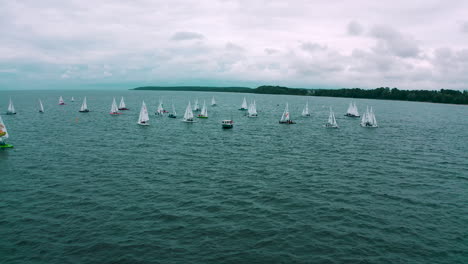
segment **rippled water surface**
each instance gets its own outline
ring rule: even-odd
[[[468,263],[468,108],[464,106],[356,99],[360,112],[367,106],[373,106],[380,126],[377,130],[361,128],[358,120],[343,117],[350,99],[338,98],[308,97],[313,117],[303,119],[299,116],[307,97],[272,95],[246,95],[256,100],[259,113],[258,119],[248,119],[238,109],[244,94],[188,92],[115,91],[43,92],[0,92],[0,110],[5,113],[10,95],[19,114],[12,116],[2,115],[10,133],[9,142],[16,148],[0,151],[0,263]],[[189,99],[210,100],[214,94],[219,105],[208,109],[209,119],[192,124],[153,115],[160,97],[168,108],[173,100],[179,115],[183,113]],[[108,115],[113,96],[124,96],[131,110],[119,116]],[[140,104],[144,98],[152,114],[149,128],[136,125]],[[287,101],[297,125],[279,125],[278,121]],[[335,110],[340,130],[326,129],[322,126],[328,117],[328,105]],[[81,97],[88,96],[89,114],[78,113]],[[222,130],[219,121],[231,118],[236,122],[233,130]],[[46,113],[37,113],[37,98],[43,99]],[[67,106],[56,105],[61,94],[67,100]],[[78,102],[68,102],[73,95]]]

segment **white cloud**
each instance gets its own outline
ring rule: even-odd
[[[468,2],[458,1],[449,3],[437,0],[395,0],[390,3],[367,0],[357,0],[352,2],[293,0],[289,1],[269,0],[250,1],[246,0],[175,0],[171,1],[137,0],[105,0],[97,1],[75,0],[66,1],[48,0],[39,1],[26,0],[22,1],[3,1],[0,16],[0,74],[9,75],[8,80],[1,81],[3,86],[17,87],[16,77],[24,84],[68,82],[78,85],[88,81],[108,83],[157,84],[192,84],[202,79],[208,84],[225,83],[255,86],[268,83],[300,87],[362,87],[395,86],[407,89],[434,89],[443,88],[466,89],[467,49],[466,34],[460,33],[468,31],[464,10],[468,10]]]

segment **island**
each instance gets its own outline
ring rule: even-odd
[[[132,90],[187,91],[223,92],[245,93],[264,94],[278,94],[289,95],[312,96],[340,97],[351,98],[360,98],[373,99],[392,100],[413,101],[439,103],[454,104],[468,104],[468,90],[461,91],[448,89],[434,90],[400,90],[397,88],[382,87],[373,89],[349,88],[333,89],[318,89],[292,88],[280,86],[264,85],[256,88],[242,87],[216,87],[194,86],[149,86],[133,88]]]

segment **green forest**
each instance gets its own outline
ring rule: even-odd
[[[374,89],[349,88],[335,89],[317,89],[291,88],[279,86],[264,85],[256,88],[242,87],[214,87],[192,86],[176,86],[170,87],[154,86],[150,86],[134,88],[134,90],[160,90],[183,91],[198,91],[221,92],[253,93],[260,94],[278,94],[293,95],[316,96],[338,97],[357,98],[392,100],[413,101],[439,103],[456,104],[468,104],[468,90],[462,91],[445,89],[437,90],[400,90],[396,88],[382,87]]]

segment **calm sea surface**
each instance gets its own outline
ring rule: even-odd
[[[270,95],[249,95],[225,93],[128,91],[76,91],[14,92],[0,92],[0,111],[4,114],[11,95],[18,114],[14,116],[2,116],[10,132],[9,142],[16,148],[0,151],[0,263],[464,263],[468,263],[468,106],[355,99],[361,114],[367,105],[374,107],[379,128],[367,129],[359,126],[359,120],[343,116],[351,99]],[[209,118],[193,124],[154,115],[159,99],[163,99],[168,110],[173,100],[180,118],[189,100],[210,101],[214,94],[219,106],[208,108]],[[256,100],[259,118],[249,119],[238,109],[244,96]],[[113,97],[124,96],[130,110],[119,116],[108,115]],[[136,124],[142,99],[149,106],[151,127],[141,127]],[[333,106],[340,128],[336,130],[324,128],[329,106]],[[285,102],[288,102],[295,125],[278,125]],[[233,130],[221,130],[220,120],[231,118],[236,122]],[[307,99],[312,111],[310,119],[299,115]],[[78,113],[84,95],[88,98],[89,113]],[[45,114],[37,113],[39,97],[44,102]],[[63,95],[68,105],[57,105],[59,95]],[[71,95],[78,101],[71,104]]]

